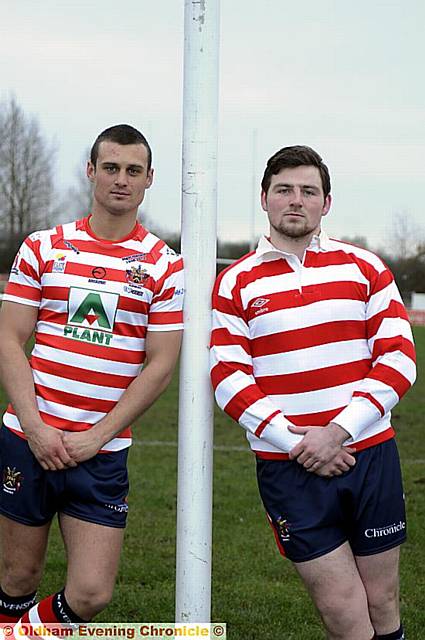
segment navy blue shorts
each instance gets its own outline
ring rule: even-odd
[[[405,506],[399,458],[395,441],[391,439],[383,443],[356,453],[356,465],[340,476],[324,478],[308,472],[297,461],[257,459],[257,476],[260,494],[281,553],[294,562],[303,562],[326,554],[348,541],[355,555],[370,555],[382,552],[399,545],[406,540],[406,525]]]
[[[99,454],[75,467],[57,471],[45,471],[38,462],[24,439],[18,436],[3,425],[0,431],[0,470],[1,476],[0,499],[0,513],[22,524],[33,526],[39,526],[51,521],[56,513],[63,513],[81,520],[111,527],[124,528],[128,510],[127,499],[129,486],[127,468],[127,459],[128,449],[104,454]]]

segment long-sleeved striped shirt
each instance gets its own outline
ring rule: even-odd
[[[414,345],[406,312],[392,275],[383,262],[371,252],[330,238],[323,232],[314,237],[301,262],[296,256],[276,249],[266,237],[261,238],[257,250],[246,255],[221,273],[217,279],[213,294],[213,328],[211,342],[211,373],[217,404],[245,428],[251,447],[258,456],[268,458],[288,458],[287,454],[302,438],[288,431],[288,425],[305,426],[324,426],[334,420],[352,436],[344,443],[358,450],[380,443],[395,435],[390,421],[392,409],[414,381],[416,373]]]
[[[145,339],[148,331],[169,331],[182,329],[183,277],[182,259],[161,240],[138,224],[127,237],[115,242],[96,238],[85,218],[53,229],[33,233],[24,242],[13,265],[3,300],[38,307],[34,347],[30,359],[38,407],[42,419],[47,425],[70,431],[83,431],[99,421],[115,406],[124,391],[140,372],[145,359]],[[128,428],[103,447],[104,452],[129,447],[131,434]],[[23,437],[22,429],[13,408],[10,404],[4,416],[5,425]]]

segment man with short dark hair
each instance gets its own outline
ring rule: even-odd
[[[282,148],[268,161],[262,183],[261,203],[269,218],[270,236],[261,238],[256,249],[219,274],[213,293],[214,318],[211,345],[212,379],[218,404],[247,431],[247,437],[257,459],[257,472],[260,494],[281,553],[292,561],[321,615],[329,640],[401,640],[404,636],[399,613],[399,547],[406,537],[405,511],[399,461],[390,419],[391,410],[415,380],[415,354],[408,318],[391,273],[378,257],[366,250],[329,238],[320,226],[331,205],[329,171],[319,155],[309,147],[297,146]]]
[[[24,622],[75,622],[91,620],[111,599],[115,583],[128,508],[127,452],[131,441],[130,424],[152,404],[169,383],[179,352],[182,330],[183,268],[181,257],[137,222],[137,210],[153,180],[150,148],[143,134],[128,125],[118,125],[103,132],[95,141],[86,173],[93,186],[92,214],[81,220],[32,234],[24,241],[12,268],[0,314],[0,374],[11,402],[3,418],[4,424],[0,431],[0,459],[3,482],[0,492],[0,523],[2,542],[0,602],[0,622],[17,622],[16,636],[25,635]],[[51,522],[57,512],[67,555],[68,567],[65,588],[36,604],[35,593],[42,574]],[[29,363],[22,349],[35,329],[35,343]]]

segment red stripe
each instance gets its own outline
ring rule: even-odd
[[[337,386],[364,379],[370,371],[370,360],[360,360],[360,361],[320,368],[310,371],[288,374],[256,377],[257,384],[266,395],[290,394],[305,393],[311,391],[329,389],[334,386]]]
[[[56,623],[61,622],[56,616],[53,609],[53,600],[56,594],[49,596],[43,600],[38,604],[38,615],[41,622],[46,623]]]
[[[245,312],[242,308],[238,309],[236,305],[234,300],[230,300],[227,298],[220,296],[215,296],[213,300],[213,308],[218,311],[227,314],[236,316],[239,318],[244,319]]]
[[[260,337],[251,340],[251,348],[253,357],[263,356],[293,351],[320,345],[352,340],[365,339],[365,323],[362,321],[351,321],[346,320],[319,324],[319,325],[288,331],[283,331]]]
[[[368,377],[380,381],[384,384],[391,386],[400,398],[407,392],[411,385],[408,379],[404,375],[393,368],[378,362]]]
[[[378,334],[381,325],[383,320],[390,318],[394,318],[398,319],[401,318],[408,321],[407,313],[403,305],[399,302],[395,300],[391,300],[391,301],[387,308],[383,309],[367,320],[367,334],[369,338],[374,336]]]
[[[277,410],[274,412],[264,420],[262,421],[255,431],[255,436],[260,437],[262,432],[275,416],[281,413],[280,410]]]
[[[145,338],[147,331],[147,327],[136,323],[132,324],[121,322],[115,322],[113,336],[120,336],[137,338],[141,339]],[[68,313],[59,313],[55,311],[44,308],[39,311],[38,320],[40,322],[53,323],[57,325],[65,326],[68,321]],[[91,329],[101,331],[101,329],[84,325],[82,325],[77,328],[86,329]]]
[[[175,291],[175,287],[170,288],[166,289],[159,295],[155,297],[152,302],[154,303],[170,300],[173,298]]]
[[[93,424],[84,422],[73,421],[69,419],[65,419],[40,411],[40,415],[44,423],[50,426],[63,430],[74,432],[86,431],[93,427]],[[126,427],[125,429],[115,436],[115,438],[131,438],[131,427]]]
[[[171,312],[151,312],[149,315],[149,324],[159,325],[166,324],[181,324],[183,321],[183,311],[179,311]]]
[[[9,295],[19,297],[24,299],[33,300],[39,302],[41,299],[41,290],[27,285],[19,284],[12,282],[8,282],[5,289],[5,295]]]
[[[147,331],[147,327],[144,325],[124,323],[125,322],[115,322],[114,327],[114,336],[132,337],[141,339],[145,338]]]
[[[43,346],[47,346],[73,353],[85,355],[108,361],[120,362],[126,362],[130,364],[142,364],[146,358],[145,351],[134,351],[109,347],[104,347],[98,344],[94,345],[90,343],[66,338],[59,336],[50,336],[46,334],[38,332],[36,335],[36,343]]]
[[[397,351],[401,352],[415,362],[416,361],[416,357],[414,345],[409,340],[400,335],[389,338],[379,338],[375,340],[372,355],[374,361],[381,355],[392,352]]]
[[[87,396],[83,396],[76,394],[49,388],[39,384],[34,385],[37,395],[45,400],[81,410],[85,410],[105,413],[109,413],[114,408],[117,403],[116,399],[113,401]]]
[[[296,426],[302,427],[309,426],[326,426],[344,409],[346,405],[335,408],[334,409],[320,412],[306,413],[302,414],[288,415],[285,414],[285,418]]]
[[[39,280],[39,276],[32,265],[29,263],[23,258],[22,258],[19,264],[19,269],[23,274],[28,276],[32,278],[33,280],[37,281]]]
[[[232,334],[228,329],[224,328],[221,328],[212,330],[211,339],[211,346],[232,346],[237,345],[243,348],[247,354],[251,355],[251,344],[255,341],[250,342],[248,338],[238,335]]]
[[[76,380],[80,382],[98,385],[99,386],[126,389],[136,376],[127,376],[90,370],[48,360],[38,357],[31,356],[30,363],[33,370],[55,375],[67,379]]]
[[[353,392],[353,397],[363,397],[368,400],[377,408],[381,415],[382,416],[386,415],[385,414],[385,410],[384,408],[370,393],[358,391]]]
[[[238,363],[220,361],[212,368],[211,373],[211,378],[212,384],[214,389],[227,377],[236,372],[239,371],[247,375],[252,375],[253,371],[253,367],[251,365],[247,365]]]
[[[265,396],[256,384],[249,385],[242,390],[234,395],[223,409],[235,420],[239,421],[240,416],[253,404],[259,400],[263,399]]]

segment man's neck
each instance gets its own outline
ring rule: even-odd
[[[101,212],[94,206],[89,222],[90,228],[98,238],[112,241],[116,241],[126,237],[131,233],[134,228],[136,223],[137,213],[118,215],[113,215],[106,212]]]
[[[284,252],[295,255],[296,255],[302,263],[307,246],[309,246],[314,235],[319,235],[320,230],[299,238],[293,238],[277,233],[272,227],[270,230],[270,240],[274,247]]]

